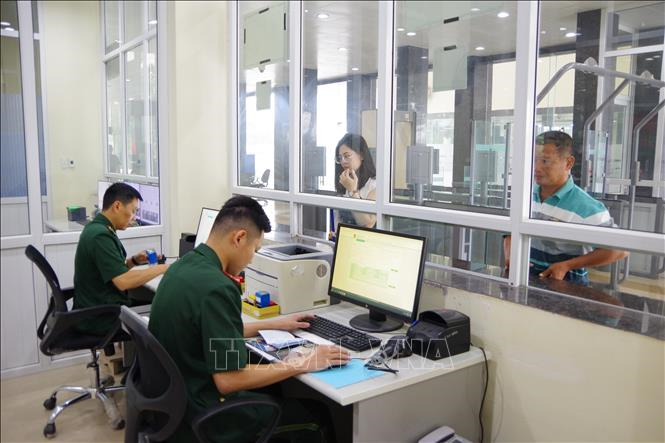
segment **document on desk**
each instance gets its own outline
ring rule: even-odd
[[[309,374],[336,388],[340,388],[367,380],[373,378],[383,376],[395,376],[385,372],[372,370],[365,367],[362,360],[353,359],[346,365]]]
[[[280,349],[287,347],[291,347],[304,344],[308,341],[304,339],[294,336],[290,332],[281,330],[259,330],[258,332],[265,342],[274,347]]]

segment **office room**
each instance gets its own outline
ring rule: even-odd
[[[665,1],[7,1],[0,2],[1,70],[1,441],[282,441],[665,442]],[[196,320],[181,323],[179,291],[195,301],[206,295],[201,260],[208,260],[232,310],[197,311]],[[210,331],[200,326],[202,317],[213,324],[240,324],[236,366],[218,365]],[[89,271],[109,249],[90,247],[94,231],[111,243],[116,272]],[[126,299],[85,306],[80,295],[92,283]],[[192,397],[192,367],[208,369],[196,374],[214,398],[213,406]],[[96,335],[83,331],[83,325],[105,317],[111,325]],[[197,351],[182,357],[178,337],[201,341]],[[165,395],[156,413],[140,400]],[[257,216],[231,216],[235,204]],[[206,406],[231,409],[203,418]],[[227,381],[249,372],[246,383]],[[264,402],[243,405],[245,395]],[[251,416],[247,408],[271,412]]]

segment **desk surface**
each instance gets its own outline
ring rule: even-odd
[[[44,224],[48,228],[55,232],[60,232],[83,231],[84,225],[74,221],[70,221],[66,219],[54,219],[52,220],[45,220]]]
[[[415,355],[405,358],[389,361],[389,367],[400,370],[398,374],[389,374],[340,388],[336,388],[307,373],[297,376],[299,380],[343,406],[351,404],[409,386],[472,366],[483,362],[482,352],[477,348],[472,347],[469,352],[452,357],[434,361]],[[349,326],[349,320],[356,315],[366,313],[366,309],[342,301],[342,303],[304,312],[323,316],[342,324]],[[294,331],[294,335],[309,338],[318,343],[329,342],[304,330]],[[377,349],[360,352],[351,352],[352,357],[361,358],[369,358]],[[390,334],[371,334],[385,340],[395,334],[405,334],[407,326],[403,326],[401,330],[395,331]],[[242,314],[243,322],[261,322],[266,320]],[[156,288],[162,277],[158,277],[145,285],[150,288]],[[141,313],[148,322],[148,317],[144,309]]]

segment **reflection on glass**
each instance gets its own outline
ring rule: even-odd
[[[157,105],[158,101],[157,82],[157,42],[154,38],[149,41],[147,59],[149,81],[149,108],[150,130],[150,155],[151,161],[150,176],[155,177],[159,177],[158,160],[158,110]]]
[[[146,10],[145,11],[146,1],[123,1],[124,17],[124,42],[129,42],[143,33],[145,27],[146,29],[147,22],[145,14]]]
[[[143,44],[125,52],[125,62],[126,130],[128,173],[135,175],[146,175],[146,149],[145,106],[144,100],[145,94],[144,81],[145,57]]]
[[[330,208],[308,205],[301,205],[302,221],[302,234],[313,237],[326,240],[334,240],[337,227],[340,219],[344,222],[347,220],[354,220],[354,216],[369,217],[376,217],[372,214],[358,211],[351,211],[344,209]],[[348,224],[358,224],[352,221]]]
[[[290,206],[288,202],[277,201],[265,199],[256,199],[262,206],[271,223],[271,233],[266,236],[278,240],[276,233],[290,233]]]
[[[498,276],[502,275],[502,233],[493,231],[467,228],[459,226],[415,220],[397,217],[390,217],[389,229],[396,232],[413,235],[423,236],[427,238],[427,251],[426,261],[442,265]]]
[[[23,120],[23,108],[20,57],[18,34],[16,37],[3,35],[0,39],[0,72],[2,80],[2,87],[0,91],[0,101],[1,107],[0,118],[2,138],[1,149],[0,175],[1,181],[0,194],[2,209],[2,222],[0,226],[0,236],[7,236],[25,234],[30,233],[29,224],[25,138]],[[12,17],[17,17],[16,2],[3,2],[2,13],[2,21],[12,24]]]
[[[302,192],[345,195],[346,189],[339,190],[340,168],[335,162],[337,143],[347,133],[353,133],[364,137],[372,157],[376,156],[376,92],[378,65],[378,2],[359,1],[353,2],[343,1],[324,3],[309,1],[303,3],[303,43],[302,141],[301,162],[303,166],[301,181]],[[326,18],[318,18],[324,13]]]
[[[637,6],[633,3],[599,1],[592,4],[580,2],[543,2],[541,10],[537,91],[540,100],[536,118],[536,134],[552,130],[560,130],[572,136],[574,163],[571,169],[572,180],[608,210],[617,228],[663,233],[662,179],[664,148],[661,134],[664,129],[656,116],[651,121],[643,120],[659,103],[659,90],[665,83],[639,83],[620,77],[624,74],[661,79],[663,50],[654,51],[654,45],[662,45],[665,26],[665,1]],[[582,63],[603,53],[601,43],[605,44],[605,51],[621,51],[630,50],[630,54],[612,53],[600,60],[592,60],[603,68],[599,72],[589,73],[574,69],[564,70],[574,62]],[[607,42],[601,42],[602,35],[607,35]],[[548,92],[544,92],[547,85],[554,85]],[[557,73],[566,72],[559,79]],[[575,219],[570,222],[585,222]]]
[[[157,4],[156,0],[149,0],[148,3],[148,29],[151,30],[157,27]]]
[[[289,127],[290,123],[289,84],[289,67],[287,35],[288,31],[284,29],[288,7],[288,3],[278,2],[239,2],[239,62],[238,133],[238,184],[243,186],[264,187],[280,190],[289,190]]]
[[[119,1],[113,0],[103,1],[105,25],[105,52],[108,53],[119,47],[121,43],[120,32],[120,22],[119,18],[120,10]]]
[[[122,124],[122,85],[121,83],[119,57],[115,57],[106,63],[106,94],[107,116],[107,127],[108,133],[107,137],[108,149],[107,167],[109,173],[126,173],[124,149],[124,142]]]
[[[433,206],[494,208],[488,212],[506,213],[509,203],[509,163],[515,92],[514,75],[516,5],[511,2],[416,2],[398,1],[396,5],[395,32],[395,110],[392,155],[392,201],[404,203]]]

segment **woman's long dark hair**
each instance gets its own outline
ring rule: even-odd
[[[357,172],[358,180],[358,191],[362,188],[370,178],[376,178],[376,170],[374,162],[365,139],[361,135],[346,133],[338,143],[335,152],[335,159],[340,155],[339,152],[342,145],[345,145],[362,157],[362,162],[360,167]],[[342,195],[346,193],[346,189],[339,182],[339,177],[343,170],[341,164],[336,163],[335,170],[335,187],[338,194]]]

